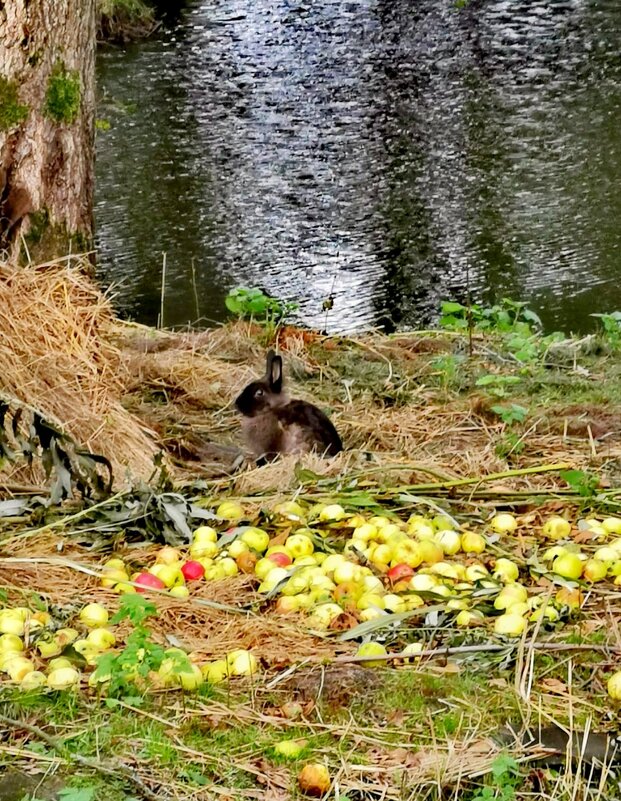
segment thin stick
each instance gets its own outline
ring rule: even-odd
[[[166,252],[163,252],[161,287],[160,319],[160,323],[159,327],[164,328],[164,312],[165,302],[166,280]]]
[[[504,645],[488,643],[479,645],[446,647],[424,650],[414,654],[405,651],[392,654],[384,654],[369,656],[345,656],[337,657],[332,661],[336,663],[362,663],[372,661],[382,661],[386,662],[401,659],[405,659],[412,663],[422,657],[443,657],[464,654],[503,652],[511,649],[517,646],[517,642]],[[534,650],[555,651],[592,651],[617,654],[621,653],[621,647],[600,645],[539,642],[531,645]]]
[[[195,321],[198,321],[200,317],[199,305],[199,301],[196,281],[195,264],[195,260],[193,257],[191,261],[192,279],[192,284],[194,296],[195,304],[195,311],[196,315],[195,317]]]
[[[448,481],[439,483],[415,485],[404,488],[410,491],[422,491],[438,489],[447,489],[488,482],[501,479],[530,475],[539,473],[560,471],[570,469],[571,465],[563,463],[548,465],[539,465],[532,467],[505,471],[482,476]]]
[[[0,722],[14,729],[23,729],[29,732],[44,742],[69,762],[73,761],[84,767],[116,779],[121,778],[133,785],[143,797],[152,801],[159,801],[166,797],[162,793],[164,788],[160,788],[161,792],[157,794],[150,790],[136,774],[136,772],[122,765],[109,766],[103,764],[96,760],[77,754],[68,753],[63,744],[56,739],[47,734],[37,726],[10,718],[0,713]]]

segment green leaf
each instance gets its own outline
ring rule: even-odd
[[[125,619],[129,619],[134,625],[139,625],[149,617],[158,615],[156,606],[145,597],[137,593],[125,593],[120,596],[120,605],[119,609],[111,619],[110,624],[115,625]]]
[[[599,480],[596,476],[580,470],[569,470],[560,472],[561,477],[569,486],[573,491],[584,497],[592,497],[599,486]]]
[[[441,304],[441,313],[444,315],[452,315],[458,313],[467,311],[466,307],[460,303],[451,301],[443,301]]]
[[[176,529],[190,541],[192,537],[192,533],[187,523],[186,515],[187,513],[187,506],[185,502],[179,503],[167,502],[163,501],[162,506],[168,516],[173,523]]]
[[[345,641],[362,637],[370,633],[392,626],[412,617],[420,617],[425,616],[430,613],[444,611],[446,607],[443,603],[435,606],[425,607],[394,614],[390,614],[361,623],[353,628],[342,633],[337,639]]]
[[[516,760],[508,754],[501,754],[495,758],[492,764],[491,769],[493,777],[498,781],[509,773],[515,775],[519,773],[519,766]]]
[[[73,788],[69,787],[61,790],[58,792],[59,801],[91,801],[95,798],[96,788],[92,787]]]

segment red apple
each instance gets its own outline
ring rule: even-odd
[[[136,588],[137,592],[144,593],[146,588],[161,589],[165,589],[165,584],[159,577],[147,572],[142,572],[135,579],[135,583],[145,588],[144,590],[140,586]]]
[[[292,558],[286,553],[282,551],[275,551],[266,557],[275,563],[278,567],[286,567],[292,563]]]
[[[181,572],[187,581],[197,580],[203,577],[205,570],[203,566],[200,562],[194,560],[190,560],[181,565]]]
[[[414,575],[414,569],[405,563],[399,563],[388,570],[387,575],[388,579],[393,583],[404,579],[408,579]]]

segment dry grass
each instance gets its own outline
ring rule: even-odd
[[[509,459],[497,449],[499,440],[508,429],[488,408],[495,402],[475,390],[457,391],[442,389],[434,363],[439,351],[450,357],[458,340],[439,336],[424,338],[370,334],[351,339],[327,338],[294,329],[283,329],[277,342],[283,353],[290,394],[313,401],[329,410],[348,452],[329,462],[306,456],[301,462],[320,475],[332,475],[354,469],[382,475],[385,484],[400,474],[400,481],[429,480],[430,473],[446,478],[485,476],[506,471],[507,467],[528,468],[540,464],[565,463],[581,469],[597,469],[616,464],[621,458],[621,416],[615,408],[590,407],[598,413],[594,419],[580,405],[533,407],[527,423],[518,429],[518,444]],[[239,390],[263,370],[265,347],[260,328],[242,323],[195,334],[147,336],[141,328],[120,329],[118,341],[128,370],[134,377],[130,407],[160,434],[172,453],[178,456],[179,477],[227,474],[226,459],[215,472],[203,455],[205,446],[238,446],[239,420],[230,403]],[[285,490],[298,486],[293,469],[298,459],[286,458],[274,465],[244,473],[234,482],[234,490],[244,494],[278,488]],[[510,479],[496,486],[513,489],[549,488],[558,483],[558,477],[543,475]],[[476,355],[470,363],[484,371],[497,369]]]
[[[240,453],[239,420],[231,401],[246,383],[263,371],[268,335],[260,326],[238,323],[202,332],[172,333],[115,321],[109,301],[85,276],[58,263],[16,270],[0,266],[0,369],[4,375],[2,394],[34,407],[89,449],[107,456],[113,462],[118,486],[129,474],[144,477],[151,473],[154,455],[161,446],[171,455],[177,480],[222,478],[224,486],[242,494],[297,488],[294,457],[266,467],[234,474],[233,466]],[[506,426],[488,410],[493,401],[476,392],[473,381],[467,391],[443,386],[442,372],[434,366],[439,355],[451,358],[463,348],[460,337],[368,334],[354,338],[329,338],[290,327],[277,332],[277,344],[283,353],[290,393],[328,408],[348,451],[333,462],[305,456],[301,463],[322,476],[365,471],[380,482],[417,483],[434,475],[445,479],[501,473],[507,469],[562,462],[584,469],[603,469],[621,462],[621,416],[615,407],[601,408],[595,417],[578,404],[533,408],[509,459],[497,450]],[[545,475],[509,478],[495,486],[514,490],[553,487],[559,478]],[[486,343],[479,340],[476,354],[461,371],[499,371]],[[12,475],[13,482],[40,484],[41,475],[20,470]],[[569,370],[567,382],[576,380]]]
[[[132,476],[147,477],[152,471],[152,459],[157,450],[154,438],[142,422],[124,408],[121,401],[130,379],[119,352],[106,335],[114,319],[110,302],[83,274],[56,264],[16,269],[0,265],[0,373],[2,377],[1,396],[33,407],[88,449],[106,455],[112,463],[118,480],[122,482],[128,470]],[[38,473],[27,475],[22,471],[22,479],[40,482]]]

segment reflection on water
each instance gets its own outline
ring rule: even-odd
[[[589,312],[621,308],[621,283],[617,278],[621,237],[621,51],[621,6],[612,0],[472,0],[462,11],[446,0],[195,0],[176,23],[149,42],[100,52],[101,113],[113,126],[98,135],[96,214],[101,273],[106,281],[121,283],[118,306],[142,321],[156,323],[161,301],[162,252],[166,253],[165,325],[223,319],[225,292],[239,283],[258,285],[274,296],[301,301],[300,320],[324,328],[323,299],[333,292],[336,301],[327,328],[346,331],[372,325],[417,325],[430,323],[442,297],[464,298],[469,285],[474,297],[487,303],[504,296],[528,300],[549,326],[577,330],[590,327]]]

